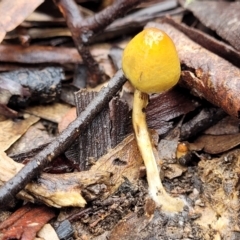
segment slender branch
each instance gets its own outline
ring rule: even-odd
[[[124,15],[135,6],[141,2],[143,2],[140,0],[120,0],[116,1],[110,6],[104,9],[100,12],[91,17],[88,17],[85,21],[83,25],[85,26],[96,34],[100,32],[111,23],[118,18],[122,17]]]
[[[91,17],[84,19],[78,8],[78,6],[74,0],[53,0],[59,9],[62,13],[71,32],[73,40],[77,49],[88,69],[89,74],[88,79],[89,84],[94,87],[104,79],[104,75],[95,59],[92,56],[89,50],[88,45],[90,41],[95,35],[101,31],[116,19],[123,15],[129,10],[142,1],[143,0],[119,0],[110,6],[98,13]]]
[[[40,174],[41,170],[49,164],[56,157],[67,149],[80,134],[82,129],[84,129],[102,109],[109,101],[112,97],[119,90],[126,80],[123,74],[122,70],[119,70],[111,80],[106,88],[102,88],[101,90],[95,98],[82,113],[78,116],[76,120],[71,123],[58,137],[45,148],[34,157],[34,158],[0,189],[0,208],[5,207],[13,201],[16,194],[22,189],[35,177]]]

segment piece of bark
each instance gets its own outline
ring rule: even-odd
[[[78,138],[79,142],[78,149],[78,155],[79,166],[81,170],[85,170],[90,168],[91,163],[91,159],[95,159],[94,162],[101,156],[109,149],[111,148],[110,127],[110,120],[108,116],[109,114],[107,105],[95,118],[82,133],[80,137]],[[89,91],[85,90],[81,90],[75,94],[75,99],[77,111],[77,116],[81,113],[97,94],[97,92]]]
[[[148,105],[146,109],[147,121],[149,128],[156,129],[159,134],[163,134],[167,132],[172,126],[173,122],[169,121],[177,117],[190,112],[200,105],[198,101],[188,94],[189,93],[184,94],[181,89],[175,88],[171,90],[161,94],[156,94],[151,96]]]
[[[79,169],[84,170],[89,169],[90,165],[100,157],[104,155],[108,151],[122,141],[126,135],[126,125],[128,121],[128,108],[126,104],[117,98],[113,98],[108,105],[101,111],[82,133],[79,138],[77,143],[76,143],[66,152],[66,156],[73,161],[79,164]],[[96,92],[84,90],[80,90],[75,96],[77,108],[77,114],[79,115],[86,107],[89,103],[98,93]],[[76,148],[80,150],[76,151]]]
[[[170,24],[185,34],[191,39],[205,48],[214,53],[225,59],[233,64],[238,67],[240,67],[240,52],[236,50],[227,44],[214,38],[199,30],[192,27],[188,27],[187,25],[180,23],[171,18],[165,18],[164,21]]]
[[[181,62],[182,70],[180,84],[185,87],[189,88],[193,94],[206,99],[215,105],[220,107],[229,114],[235,117],[240,117],[240,101],[238,88],[240,90],[240,70],[225,60],[203,48],[199,45],[195,43],[175,28],[168,24],[155,23],[151,23],[146,26],[149,27],[156,27],[163,30],[171,37],[175,44]]]
[[[105,171],[97,170],[99,171],[90,172],[86,171],[80,172],[61,174],[53,174],[43,173],[39,179],[35,182],[30,183],[25,187],[25,191],[32,196],[33,196],[36,202],[40,201],[50,206],[53,206],[57,208],[72,206],[75,207],[83,207],[87,204],[86,200],[89,201],[99,198],[107,191],[107,186],[110,181],[110,173]]]
[[[233,3],[221,1],[222,2],[212,1],[194,1],[184,6],[189,10],[192,11],[195,16],[205,25],[215,31],[220,36],[225,40],[229,42],[235,49],[240,50],[240,18],[239,14],[240,8],[240,2],[233,2]]]
[[[28,240],[34,239],[37,233],[42,227],[42,226],[55,216],[54,210],[45,206],[36,206],[30,205],[28,204],[19,209],[11,215],[8,219],[1,223],[0,224],[0,228],[2,236],[1,235],[1,240],[15,239]]]
[[[38,69],[33,70],[31,69],[22,69],[4,73],[0,73],[0,78],[4,79],[8,79],[19,84],[24,88],[28,89],[29,95],[28,93],[27,97],[25,93],[24,98],[20,96],[12,96],[10,99],[10,104],[25,106],[29,103],[32,102],[49,103],[54,101],[58,98],[60,93],[61,81],[63,77],[63,69],[59,67],[46,67],[48,68]]]

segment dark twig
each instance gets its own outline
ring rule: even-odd
[[[95,34],[96,34],[100,32],[111,23],[116,19],[123,16],[124,15],[135,6],[139,3],[143,1],[140,0],[120,0],[116,1],[110,6],[104,9],[99,13],[98,13],[91,17],[88,17],[82,25]]]
[[[52,160],[67,149],[80,134],[81,130],[85,128],[110,100],[114,94],[116,94],[126,80],[121,69],[115,75],[109,82],[108,86],[102,89],[95,98],[82,113],[78,116],[76,120],[70,124],[66,130],[61,133],[58,137],[45,148],[40,152],[22,169],[0,189],[0,208],[5,207],[13,201],[15,195],[28,184],[31,180],[39,175],[42,169],[48,165]]]
[[[98,64],[92,56],[89,50],[88,45],[93,36],[102,31],[112,22],[116,19],[122,16],[136,5],[142,1],[140,0],[121,0],[115,1],[115,3],[96,14],[92,17],[84,19],[76,4],[74,0],[53,0],[58,7],[62,13],[72,34],[72,37],[76,47],[77,47],[78,51],[87,67],[89,73],[88,82],[91,86],[95,86],[102,81],[104,75],[100,69]]]

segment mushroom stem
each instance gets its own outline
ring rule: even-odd
[[[152,198],[156,203],[163,211],[170,212],[178,212],[183,210],[184,202],[180,199],[171,197],[165,190],[162,184],[160,177],[160,173],[157,165],[151,140],[146,121],[146,116],[145,109],[148,103],[148,94],[142,92],[136,89],[134,93],[133,108],[132,118],[135,135],[140,153],[141,153],[146,169],[148,185],[149,185],[149,193]]]

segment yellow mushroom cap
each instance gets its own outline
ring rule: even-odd
[[[156,28],[147,28],[135,36],[128,44],[125,49],[123,53],[122,62],[122,68],[125,75],[135,88],[142,92],[149,93],[159,93],[168,90],[178,83],[180,75],[180,64],[176,49],[174,44],[171,39],[167,34],[160,30]]]

